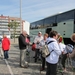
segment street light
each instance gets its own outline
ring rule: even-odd
[[[23,0],[20,0],[20,31],[22,34],[22,25],[21,14],[21,7],[22,3],[21,5],[22,1]]]

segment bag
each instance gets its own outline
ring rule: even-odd
[[[74,48],[74,46],[70,44],[68,44],[67,43],[66,48],[67,53],[72,53],[72,52]]]
[[[33,43],[31,48],[33,52],[34,51],[36,50],[36,45],[37,44]]]
[[[49,42],[43,46],[42,45],[41,51],[42,57],[46,58],[47,57],[49,56],[52,51],[55,51],[53,50],[50,52],[48,48],[48,44],[52,43],[50,42],[55,42],[53,41],[51,41]]]

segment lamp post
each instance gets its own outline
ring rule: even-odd
[[[22,25],[21,14],[21,6],[22,0],[20,0],[20,31],[22,34]]]

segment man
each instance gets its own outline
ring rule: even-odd
[[[40,41],[43,40],[43,37],[41,32],[38,32],[38,35],[35,37],[34,42],[36,44],[35,57],[35,62],[37,62],[37,58],[39,57],[39,48],[40,50],[39,45]]]
[[[74,48],[72,52],[72,53],[67,54],[68,57],[72,59],[72,61],[71,59],[73,69],[75,69],[75,46],[74,44]],[[73,33],[71,37],[71,39],[75,44],[75,33]]]
[[[28,66],[28,62],[26,60],[26,48],[28,44],[29,46],[29,42],[26,42],[27,36],[27,32],[25,31],[23,31],[22,34],[21,33],[18,39],[19,43],[20,55],[20,66],[23,68],[27,68]]]

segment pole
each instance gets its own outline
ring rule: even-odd
[[[20,0],[20,33],[22,33],[22,25],[21,14],[21,6],[22,0]]]

